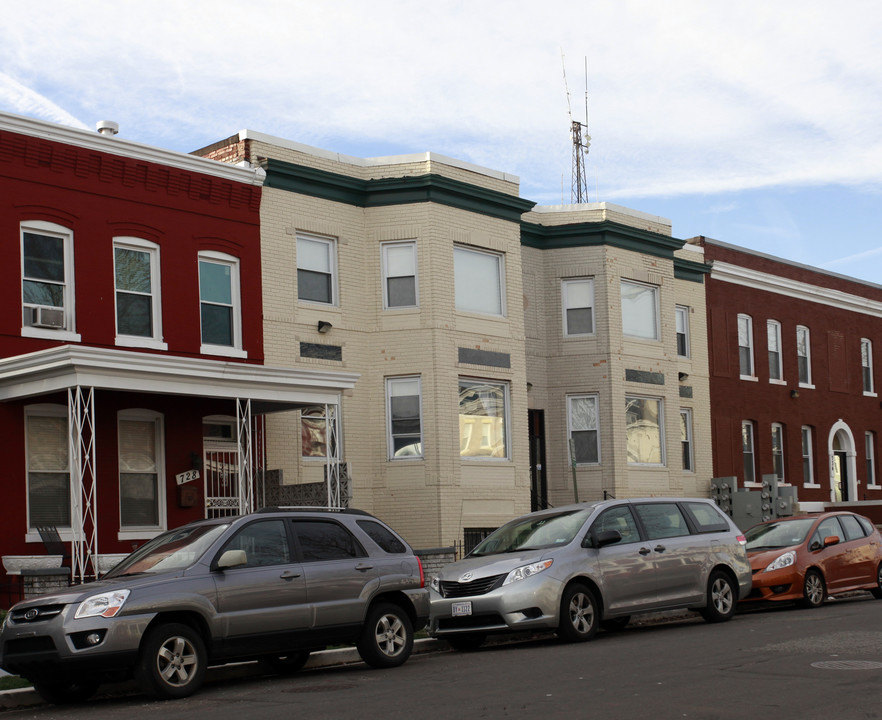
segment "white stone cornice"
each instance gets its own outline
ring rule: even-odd
[[[44,139],[91,150],[153,163],[185,171],[209,175],[233,182],[255,185],[262,185],[265,179],[265,172],[262,168],[242,167],[197,156],[159,148],[119,138],[39,120],[0,111],[0,130]]]
[[[715,260],[712,265],[711,278],[717,280],[790,297],[796,300],[812,302],[847,311],[882,318],[882,303],[865,297],[762,272]]]

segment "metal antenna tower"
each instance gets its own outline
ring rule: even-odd
[[[587,132],[588,124],[587,57],[585,61],[585,123],[573,120],[563,52],[562,55],[563,76],[567,100],[572,142],[572,178],[571,201],[574,205],[589,202],[586,168],[586,158],[590,145],[590,136]]]

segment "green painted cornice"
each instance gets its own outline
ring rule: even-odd
[[[676,258],[674,260],[674,275],[676,279],[700,283],[703,283],[704,276],[711,272],[711,265],[703,263]]]
[[[535,202],[434,174],[365,180],[273,159],[265,159],[261,163],[267,174],[264,186],[361,207],[375,207],[426,202],[432,202],[513,222],[519,222],[522,214],[533,208]]]

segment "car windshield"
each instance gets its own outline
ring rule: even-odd
[[[482,556],[526,550],[555,547],[565,545],[571,542],[589,517],[591,510],[575,510],[554,515],[528,516],[517,519],[499,528],[486,538],[472,551],[471,556]]]
[[[228,524],[186,526],[170,531],[153,539],[127,557],[103,577],[110,578],[145,573],[159,573],[179,570],[189,567],[200,557],[229,526]]]
[[[775,549],[793,546],[804,542],[815,521],[811,518],[802,518],[792,520],[769,523],[757,525],[746,531],[745,535],[747,540],[746,551],[768,549]]]

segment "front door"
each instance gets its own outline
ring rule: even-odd
[[[204,491],[206,509],[204,515],[208,518],[232,516],[240,514],[239,469],[239,450],[236,442],[227,442],[204,439],[203,451]]]
[[[547,478],[545,466],[545,444],[544,411],[529,409],[528,414],[530,463],[531,475],[531,511],[537,511],[548,507],[547,494]]]
[[[849,501],[849,484],[847,454],[845,451],[834,451],[834,501],[839,502]]]

